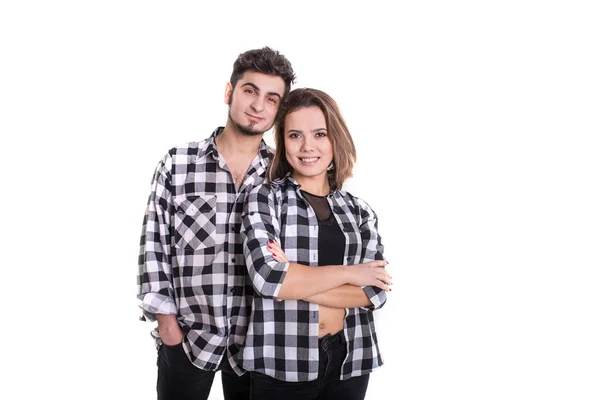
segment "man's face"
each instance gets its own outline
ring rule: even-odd
[[[233,89],[228,82],[226,89],[225,101],[229,106],[229,113],[228,118],[238,130],[247,135],[261,135],[272,127],[285,89],[285,82],[281,77],[255,72],[246,72],[238,81]]]

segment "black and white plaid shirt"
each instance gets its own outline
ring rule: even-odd
[[[250,190],[264,181],[265,173],[273,152],[262,140],[259,152],[252,162],[239,190],[237,190],[232,176],[216,147],[215,138],[223,129],[218,127],[208,139],[172,149],[158,165],[152,184],[152,188],[144,220],[139,260],[138,295],[145,316],[154,321],[154,314],[175,314],[184,332],[183,346],[193,363],[204,370],[216,370],[227,350],[231,363],[243,341],[248,320],[249,306],[245,285],[251,286],[246,277],[240,230],[243,206]],[[161,342],[156,329],[152,332],[158,346]],[[236,372],[241,373],[240,369],[232,365]]]
[[[319,362],[318,336],[319,330],[319,305],[300,300],[281,300],[276,299],[290,263],[276,262],[267,249],[268,239],[277,239],[290,262],[313,266],[318,266],[318,222],[315,213],[302,196],[299,184],[289,175],[270,184],[264,184],[250,191],[242,219],[242,232],[244,236],[244,255],[250,278],[256,290],[245,344],[239,355],[245,370],[260,372],[280,380],[291,382],[315,380],[318,376]],[[327,197],[333,214],[345,237],[346,245],[344,259],[346,266],[383,259],[383,247],[377,231],[377,216],[364,201],[344,191],[336,191]],[[347,343],[347,356],[342,365],[341,379],[347,379],[368,373],[383,364],[378,345],[372,310],[382,307],[386,300],[386,292],[378,288],[369,286],[362,288],[373,304],[372,308],[347,308],[343,330]]]

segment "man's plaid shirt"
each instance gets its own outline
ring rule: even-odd
[[[279,242],[289,261],[312,266],[318,266],[318,220],[313,210],[302,196],[299,184],[289,175],[284,178],[255,188],[250,192],[242,219],[242,232],[244,236],[244,255],[250,278],[255,289],[250,319],[245,343],[241,353],[243,369],[263,373],[280,380],[291,382],[315,380],[318,376],[319,362],[318,336],[319,330],[319,305],[300,300],[278,300],[277,296],[290,263],[276,262],[267,248],[268,240],[275,239]],[[377,216],[365,202],[344,191],[335,191],[327,197],[333,214],[345,237],[346,245],[344,259],[345,266],[383,259],[383,247],[377,231]],[[372,308],[347,308],[343,330],[347,343],[347,356],[343,363],[340,379],[347,379],[368,373],[383,364],[378,345],[373,316],[373,310],[381,307],[386,301],[386,292],[378,288],[369,286],[362,288],[373,304]]]
[[[245,296],[253,292],[245,290],[245,285],[252,286],[247,282],[240,233],[241,215],[248,192],[263,181],[272,153],[263,140],[238,192],[231,174],[216,148],[215,139],[222,129],[218,127],[208,139],[172,149],[159,164],[155,174],[144,220],[139,260],[138,294],[145,316],[152,320],[155,314],[175,314],[184,332],[183,346],[192,362],[204,370],[216,370],[227,350],[231,363],[244,339],[250,305]],[[161,342],[156,329],[152,332],[158,346]],[[240,369],[233,365],[236,372],[241,373]]]

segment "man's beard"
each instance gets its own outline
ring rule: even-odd
[[[231,109],[229,109],[228,118],[232,123],[235,127],[238,130],[242,133],[248,136],[256,136],[264,134],[267,131],[258,131],[253,129],[253,128],[256,124],[256,122],[252,121],[246,126],[244,126],[239,123],[232,118],[231,113]]]

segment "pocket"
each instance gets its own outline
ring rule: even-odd
[[[172,374],[182,374],[195,373],[201,370],[194,366],[188,357],[185,349],[183,346],[183,342],[175,345],[167,345],[163,343],[159,350],[159,354],[167,368],[171,371]]]
[[[182,342],[172,345],[168,345],[163,342],[161,346],[165,349],[170,352],[183,353],[184,351],[183,347]]]
[[[188,251],[193,251],[215,247],[215,241],[214,236],[216,232],[216,196],[205,197],[199,196],[188,196],[180,204],[176,204],[175,221],[174,227],[175,247],[181,249]]]

